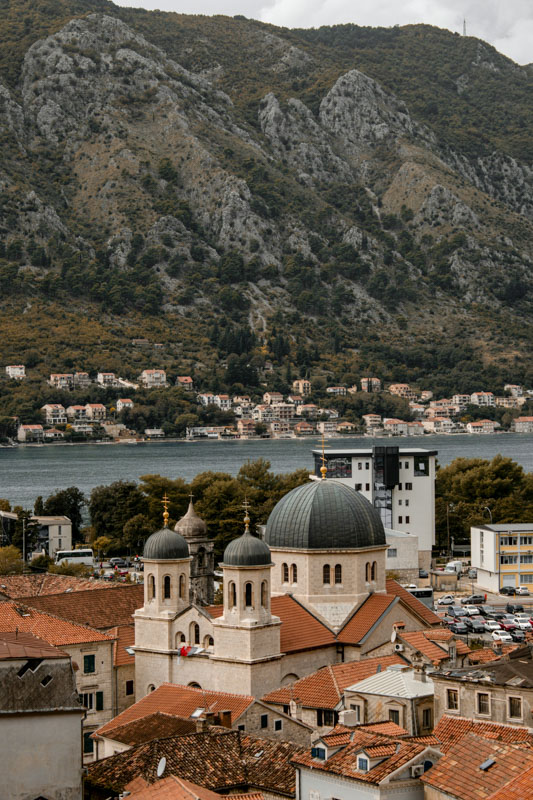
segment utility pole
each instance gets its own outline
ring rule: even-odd
[[[466,20],[464,17],[463,22],[463,36],[465,36],[467,35],[466,28]]]

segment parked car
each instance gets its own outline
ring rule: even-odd
[[[500,594],[512,596],[516,594],[516,587],[505,586],[500,589]]]
[[[468,627],[464,622],[460,621],[454,621],[449,627],[450,631],[456,634],[463,635],[468,635]]]
[[[522,604],[516,603],[507,603],[506,608],[506,612],[511,614],[522,613],[524,612],[524,607]]]
[[[505,631],[509,632],[516,629],[516,625],[514,621],[508,618],[505,618],[500,621],[500,627]]]
[[[427,570],[421,568],[420,570],[419,568],[419,578],[428,578],[428,574]]]
[[[530,595],[530,591],[528,587],[524,586],[519,586],[516,592],[517,595],[524,596],[528,596]]]
[[[487,618],[491,617],[496,613],[496,609],[492,606],[488,605],[484,605],[479,607],[479,610],[480,614]]]
[[[110,559],[109,558],[109,563],[112,568],[127,568],[128,566],[127,561],[120,557],[114,557]]]
[[[514,619],[517,628],[524,631],[531,631],[532,629],[531,623],[529,619],[523,619],[525,618],[515,616]]]
[[[483,618],[467,617],[464,620],[464,624],[465,624],[469,632],[481,634],[485,632],[485,626]]]
[[[469,617],[470,616],[478,616],[479,614],[479,607],[474,605],[464,605],[463,609]]]
[[[515,615],[516,619],[527,622],[531,626],[533,626],[533,619],[531,613],[525,612],[520,612],[516,614]]]
[[[494,641],[498,641],[502,643],[512,643],[513,639],[510,633],[503,630],[493,631],[492,638]]]
[[[474,594],[461,599],[461,604],[466,605],[480,605],[484,604],[487,595],[478,594]]]
[[[526,635],[524,631],[519,629],[514,630],[510,632],[511,637],[514,642],[524,642],[526,638]]]
[[[458,606],[451,606],[448,610],[448,614],[453,617],[456,618],[463,617],[467,616],[467,613],[464,608],[462,608]]]
[[[500,625],[497,621],[490,619],[485,621],[484,625],[485,629],[485,631],[491,633],[495,631],[501,631]]]
[[[437,602],[438,605],[453,605],[455,601],[454,595],[450,594],[446,594],[438,599]]]

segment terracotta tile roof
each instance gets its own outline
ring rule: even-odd
[[[140,788],[135,788],[136,781],[131,782],[125,789],[131,792],[129,796],[133,800],[220,800],[220,796],[210,790],[197,785],[174,776],[170,776],[157,781],[151,785],[147,784],[146,781],[142,781],[143,785],[136,784]],[[232,800],[236,796],[232,795]]]
[[[142,775],[149,784],[155,783],[157,765],[162,757],[166,758],[166,776],[175,775],[186,780],[202,784],[206,788],[218,791],[229,791],[235,787],[242,794],[244,790],[251,790],[289,797],[295,797],[295,771],[290,759],[304,753],[303,749],[288,742],[280,742],[247,736],[241,732],[218,728],[210,728],[206,731],[185,736],[157,739],[88,765],[87,785],[102,788],[118,793],[138,775]]]
[[[271,597],[271,606],[272,614],[279,617],[282,623],[280,632],[281,644],[281,652],[289,653],[336,644],[335,634],[290,595],[281,595]],[[223,606],[208,606],[205,610],[214,618],[220,617],[223,613]]]
[[[106,730],[105,736],[109,738],[131,746],[141,744],[157,738],[165,738],[169,736],[173,736],[190,734],[196,731],[196,721],[161,712],[156,712]]]
[[[115,667],[126,665],[135,663],[135,657],[127,652],[126,649],[134,645],[135,635],[134,625],[124,625],[111,628],[106,632],[116,639],[113,646],[113,662]]]
[[[492,647],[486,647],[476,650],[472,650],[469,655],[469,662],[472,664],[477,664],[488,663],[500,659],[502,655],[506,655],[515,650],[521,645],[518,644],[511,645],[502,645],[501,649],[503,653],[496,653]]]
[[[471,732],[454,745],[421,779],[424,784],[441,791],[458,800],[485,800],[512,780],[533,766],[533,750],[522,744],[506,743],[489,739]],[[495,762],[486,769],[480,769],[481,764],[491,758]]]
[[[108,588],[27,598],[23,598],[24,602],[32,607],[81,624],[104,630],[119,625],[127,625],[133,623],[132,616],[135,610],[142,607],[144,602],[144,587],[140,584],[134,584]]]
[[[394,772],[399,769],[425,750],[425,746],[405,739],[395,739],[374,734],[363,730],[355,729],[350,744],[331,756],[325,762],[312,757],[309,750],[305,754],[293,757],[293,763],[317,770],[339,775],[366,783],[378,784]],[[373,750],[383,760],[366,772],[359,771],[357,767],[357,757],[363,751],[371,755]]]
[[[491,722],[484,722],[476,721],[467,718],[443,715],[434,729],[433,734],[441,743],[445,752],[470,733],[474,733],[485,738],[500,741],[506,743],[525,743],[533,746],[533,736],[526,728]]]
[[[62,593],[68,590],[72,592],[106,588],[111,588],[109,584],[104,581],[45,573],[45,574],[14,575],[10,576],[6,575],[0,576],[0,594],[13,599],[24,597],[32,597]]]
[[[0,633],[0,660],[40,658],[46,659],[55,658],[69,658],[68,654],[63,652],[42,639],[32,634],[18,631]]]
[[[67,621],[46,613],[22,606],[19,601],[0,602],[0,631],[13,631],[17,629],[24,632],[33,633],[53,645],[60,646],[97,641],[113,641],[110,636],[94,629]]]
[[[437,628],[433,629],[424,630],[424,635],[428,640],[436,642],[449,642],[450,640],[455,638],[456,648],[457,654],[462,655],[470,654],[471,651],[467,644],[462,640],[455,637],[455,636],[450,630],[442,628]]]
[[[392,736],[396,738],[409,736],[408,731],[395,723],[388,721],[363,724],[353,726],[347,726],[339,724],[328,733],[321,736],[321,740],[329,746],[345,745],[351,742],[353,734],[362,731],[388,736]]]
[[[339,642],[349,644],[354,644],[360,642],[373,626],[380,618],[392,605],[396,601],[396,597],[391,594],[379,594],[375,593],[370,595],[362,604],[344,626],[337,636]]]
[[[205,690],[175,684],[165,683],[160,686],[97,730],[97,734],[104,735],[107,731],[134,720],[159,712],[185,718],[189,718],[197,708],[202,708],[208,711],[217,712],[227,710],[231,711],[231,720],[232,724],[238,719],[255,700],[252,696]]]
[[[394,580],[386,579],[386,590],[388,594],[393,594],[401,599],[405,605],[422,619],[430,626],[441,625],[441,619],[433,612]]]
[[[421,653],[434,663],[438,663],[449,658],[448,651],[428,639],[423,631],[416,631],[414,632],[400,632],[399,638]]]
[[[440,750],[441,748],[441,743],[435,735],[431,734],[429,735],[413,737],[409,737],[410,741],[422,744],[427,746],[431,746],[435,747]]]
[[[533,767],[531,767],[489,796],[488,800],[525,800],[533,797]]]
[[[270,692],[262,698],[263,702],[287,705],[293,699],[301,700],[303,707],[335,709],[342,697],[344,689],[376,673],[379,666],[383,671],[391,664],[405,664],[404,660],[397,654],[387,656],[366,659],[327,666],[293,683]]]

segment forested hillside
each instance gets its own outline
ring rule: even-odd
[[[198,386],[256,386],[266,359],[275,364],[271,384],[304,374],[329,374],[348,382],[369,369],[387,380],[424,381],[425,386],[444,392],[500,388],[506,381],[533,384],[532,345],[533,119],[532,66],[521,68],[481,41],[423,25],[377,29],[349,25],[311,30],[284,30],[243,18],[188,16],[121,8],[103,0],[0,0],[0,352],[3,363],[27,363],[36,379],[50,371],[111,369],[131,378],[150,365],[193,376]],[[164,345],[157,352],[130,347],[132,337]]]

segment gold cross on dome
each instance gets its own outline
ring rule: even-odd
[[[248,511],[250,505],[248,501],[246,496],[245,495],[245,499],[242,505],[245,510],[245,515],[244,519],[245,525],[245,531],[249,533],[249,527],[250,519]]]
[[[321,458],[322,462],[322,466],[320,470],[322,476],[322,480],[326,480],[327,471],[325,453],[326,446],[325,443],[324,433],[322,433],[322,454]]]
[[[164,521],[164,527],[168,526],[169,515],[168,508],[169,504],[169,500],[168,496],[165,491],[164,497],[163,495],[162,503],[164,507],[163,519]]]

